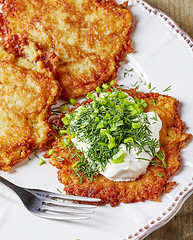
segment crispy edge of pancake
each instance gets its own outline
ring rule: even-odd
[[[85,96],[89,92],[94,90],[97,86],[101,86],[105,82],[107,82],[111,79],[115,78],[119,67],[119,63],[124,59],[124,54],[125,52],[129,53],[133,51],[131,45],[130,34],[132,22],[132,19],[130,11],[125,9],[120,9],[120,5],[119,7],[115,0],[95,1],[95,3],[110,11],[117,9],[126,15],[129,15],[130,21],[129,26],[124,26],[124,32],[127,27],[127,33],[128,34],[124,35],[124,39],[121,46],[113,56],[111,59],[103,59],[98,58],[94,59],[97,69],[89,72],[85,72],[78,78],[73,70],[73,66],[70,67],[69,71],[67,66],[66,68],[66,63],[61,63],[58,69],[57,73],[57,77],[63,88],[62,94],[64,99],[68,100],[71,98],[77,98],[81,96]],[[9,15],[11,20],[14,15],[14,11],[22,9],[22,3],[18,8],[16,2],[7,0],[2,2],[6,5],[3,9],[4,13],[0,15],[0,27],[1,37],[4,38],[9,35],[14,34],[14,29],[11,29],[9,25]],[[20,33],[24,37],[28,35],[21,30]],[[122,6],[126,7],[127,3],[125,2]],[[117,15],[121,14],[117,11]],[[45,45],[45,43],[41,43],[39,44]],[[28,26],[31,27],[32,25]]]
[[[68,194],[92,197],[101,198],[101,204],[109,204],[112,206],[118,206],[121,202],[126,203],[135,202],[148,200],[159,201],[163,193],[169,192],[176,183],[171,181],[171,177],[179,171],[181,166],[180,153],[181,149],[185,148],[193,136],[184,132],[186,127],[179,116],[178,106],[179,104],[177,100],[171,97],[154,93],[141,93],[136,91],[136,89],[129,90],[124,90],[133,97],[143,98],[148,104],[148,108],[144,111],[155,111],[160,117],[162,121],[162,128],[160,132],[160,136],[161,150],[165,152],[167,167],[165,168],[157,166],[149,165],[146,172],[133,182],[123,182],[121,181],[117,182],[109,180],[99,173],[95,180],[91,181],[83,175],[80,184],[79,179],[75,176],[71,165],[79,159],[76,157],[72,158],[70,151],[75,153],[76,149],[65,149],[59,146],[60,140],[57,139],[52,146],[54,153],[50,156],[47,151],[45,157],[50,157],[50,163],[59,169],[58,174],[58,178],[61,183],[64,184],[64,190]],[[57,160],[58,157],[64,158],[64,161]],[[63,136],[60,138],[68,137],[70,140],[70,136]],[[58,127],[60,122],[58,121]]]

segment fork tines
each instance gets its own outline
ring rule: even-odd
[[[85,216],[81,214],[89,214],[93,213],[93,209],[97,207],[94,205],[88,205],[90,202],[91,204],[100,202],[102,200],[94,198],[77,196],[60,194],[58,193],[54,193],[46,191],[38,190],[30,190],[32,193],[40,198],[41,196],[41,206],[38,210],[38,215],[42,217],[50,219],[65,220],[79,220],[91,218],[89,216]],[[73,202],[76,201],[81,202],[81,204],[74,203]]]

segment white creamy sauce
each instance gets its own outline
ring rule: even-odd
[[[137,155],[138,149],[131,148],[130,153],[126,148],[126,144],[121,144],[120,147],[125,153],[125,155],[124,162],[118,163],[113,163],[110,159],[106,167],[105,171],[103,171],[99,172],[107,178],[114,181],[132,181],[138,178],[141,174],[145,173],[146,170],[152,158],[148,153],[143,150],[142,152]],[[147,115],[147,116],[150,123],[149,128],[151,131],[150,137],[153,139],[159,140],[159,133],[161,129],[162,125],[162,123],[158,115],[154,112],[149,112],[143,114]],[[81,140],[76,137],[71,139],[74,144],[75,144],[76,148],[84,152],[85,156],[89,162],[89,160],[87,156],[88,151],[91,146],[89,142],[85,140],[84,142],[80,141]],[[76,111],[77,113],[77,118],[80,114],[81,110],[81,105]],[[130,101],[134,101],[129,95],[128,100]],[[146,150],[149,150],[149,147],[146,146]],[[156,151],[157,152],[161,149],[157,148]],[[139,158],[144,158],[142,159],[137,159]],[[143,160],[143,159],[147,159],[148,160]]]
[[[139,177],[139,176],[145,172],[152,158],[149,154],[144,151],[142,151],[138,156],[137,153],[137,149],[132,148],[130,152],[130,154],[126,149],[126,145],[121,143],[120,147],[124,150],[126,154],[125,155],[124,162],[116,164],[115,164],[111,161],[107,164],[105,172],[101,172],[105,177],[111,180],[118,181],[132,181]],[[151,135],[152,140],[153,138],[159,140],[159,131],[161,130],[162,124],[162,123],[158,115],[154,112],[148,112],[146,114],[150,123],[149,129],[150,129],[152,133]],[[151,118],[155,116],[155,113],[157,116],[157,121],[156,121]],[[148,160],[137,159],[140,158],[144,158]],[[156,151],[157,152],[161,149],[157,148]],[[148,147],[146,147],[146,150],[148,150]]]

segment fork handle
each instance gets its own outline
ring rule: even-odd
[[[2,183],[13,190],[15,193],[19,193],[18,192],[21,188],[18,186],[12,183],[4,178],[0,176],[0,182]]]

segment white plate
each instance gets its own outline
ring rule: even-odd
[[[59,238],[67,240],[74,240],[78,239],[83,240],[113,240],[142,239],[154,230],[160,227],[172,218],[180,208],[183,202],[192,194],[193,188],[193,152],[190,151],[193,146],[191,142],[188,147],[182,152],[183,162],[183,168],[181,172],[172,179],[179,183],[169,194],[165,194],[160,202],[152,202],[148,201],[144,202],[128,204],[121,204],[119,207],[113,208],[109,206],[98,207],[93,215],[91,215],[91,219],[77,222],[61,222],[42,219],[34,216],[25,209],[17,196],[0,183],[0,232],[1,240],[10,240],[14,239],[25,240],[44,239],[51,240]],[[126,63],[119,71],[119,82],[129,86],[138,80],[144,90],[148,91],[147,85],[151,82],[152,87],[156,87],[155,91],[162,93],[168,86],[172,86],[168,94],[178,99],[182,104],[182,119],[186,122],[189,132],[193,133],[193,113],[192,109],[193,103],[192,91],[193,87],[193,41],[167,16],[161,12],[154,9],[142,1],[130,0],[131,9],[134,19],[134,30],[132,35],[132,39],[135,46],[135,53],[128,55],[129,64]],[[37,163],[38,159],[32,154],[32,160],[27,160],[20,164],[11,171],[6,173],[1,172],[2,176],[21,186],[57,191],[56,188],[61,190],[63,187],[57,180],[57,170],[48,163],[48,162],[40,167]],[[125,69],[130,69],[134,67],[134,71],[124,79],[123,75]]]

